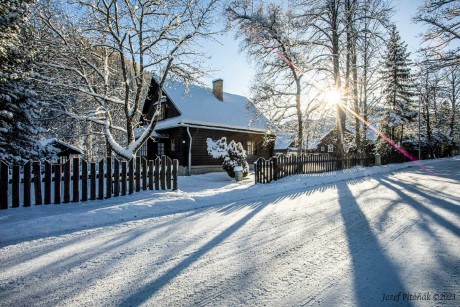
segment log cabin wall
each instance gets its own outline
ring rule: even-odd
[[[197,166],[203,166],[214,165],[218,166],[222,164],[221,160],[215,159],[208,155],[206,141],[207,137],[216,140],[226,136],[228,143],[232,140],[242,143],[244,149],[248,151],[248,141],[254,143],[255,147],[255,151],[253,155],[248,155],[248,163],[252,164],[259,157],[263,157],[267,159],[271,157],[273,153],[273,144],[269,146],[264,146],[264,134],[258,134],[251,132],[247,133],[222,130],[218,130],[202,128],[190,128],[190,133],[192,137],[192,167]],[[162,130],[157,132],[170,136],[168,139],[157,139],[157,142],[152,142],[149,148],[149,159],[155,158],[158,150],[158,146],[164,146],[165,150],[165,154],[173,159],[178,159],[181,166],[188,166],[189,137],[187,132],[187,128],[183,127]],[[171,145],[173,139],[176,145]],[[158,145],[158,143],[164,143],[164,145]],[[175,147],[173,151],[173,146]]]

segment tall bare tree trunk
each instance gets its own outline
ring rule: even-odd
[[[303,151],[303,129],[304,131],[301,104],[301,88],[300,81],[297,77],[296,82],[296,109],[298,125],[298,140],[299,144],[298,149],[298,154],[301,154]]]
[[[340,70],[339,53],[339,2],[336,0],[330,0],[329,5],[329,12],[331,15],[331,19],[332,55],[333,67],[334,87],[337,92],[340,92],[341,88]],[[346,114],[343,108],[340,103],[336,105],[337,123],[337,131],[338,135],[337,152],[338,156],[343,156],[345,151],[344,148],[344,137]]]
[[[456,99],[457,95],[457,87],[456,89],[457,83],[457,78],[454,71],[452,71],[451,74],[452,77],[451,82],[451,106],[452,110],[450,120],[449,126],[450,130],[449,136],[453,138],[454,133],[455,125],[457,103]]]

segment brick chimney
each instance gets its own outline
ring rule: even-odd
[[[223,101],[223,79],[217,79],[213,81],[213,93],[216,97],[218,99],[221,101]]]

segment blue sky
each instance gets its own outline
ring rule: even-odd
[[[207,62],[208,66],[212,67],[215,71],[211,73],[211,77],[202,80],[210,86],[213,79],[222,78],[224,81],[224,91],[227,92],[246,96],[250,96],[249,87],[254,74],[254,69],[245,55],[239,52],[239,41],[234,38],[234,33],[228,33],[218,36],[220,43],[214,42],[205,42],[203,46],[210,58]],[[408,51],[414,54],[420,44],[420,40],[418,36],[422,28],[419,24],[412,24],[411,18],[416,14],[417,6],[422,2],[418,0],[395,0],[394,4],[396,12],[393,18],[400,32],[402,38],[408,45]]]

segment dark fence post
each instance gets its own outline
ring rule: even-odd
[[[172,160],[168,157],[166,157],[166,162],[167,166],[166,171],[166,187],[169,191],[171,189],[172,173]]]
[[[129,194],[132,194],[134,191],[134,158],[130,159],[128,163],[129,165],[129,188]]]
[[[154,186],[154,162],[153,160],[149,160],[148,162],[149,170],[148,172],[149,176],[149,189],[152,190],[153,190]]]
[[[142,188],[143,190],[147,190],[147,181],[148,177],[147,168],[147,160],[145,158],[141,157],[142,165]]]
[[[61,191],[62,171],[62,165],[60,164],[54,164],[53,167],[54,167],[55,181],[55,187],[54,200],[54,204],[60,204],[61,202]]]
[[[20,201],[20,186],[21,182],[20,177],[20,167],[19,165],[15,165],[13,166],[12,183],[12,207],[14,208],[19,207]]]
[[[64,165],[64,203],[69,203],[70,201],[70,183],[71,175],[70,164],[70,160],[67,160]]]
[[[260,158],[258,159],[254,162],[254,172],[255,184],[259,183],[258,182],[258,167],[257,163]]]
[[[114,161],[114,180],[113,184],[114,188],[114,197],[118,197],[120,193],[120,167],[119,160],[115,158]]]
[[[259,158],[257,161],[258,172],[257,181],[259,183],[263,183],[263,158]]]
[[[8,179],[9,168],[8,164],[2,161],[0,161],[0,209],[8,209],[8,193],[9,177]]]
[[[282,155],[278,155],[277,157],[276,155],[276,168],[277,170],[276,175],[276,179],[278,180],[282,178],[281,173],[282,157]]]
[[[161,170],[160,177],[161,189],[164,190],[166,189],[166,183],[165,185],[166,177],[166,157],[167,156],[163,155],[161,157]]]
[[[24,169],[24,207],[29,207],[31,204],[31,165],[30,161],[26,163],[25,162]]]
[[[122,169],[121,190],[121,194],[122,196],[126,195],[127,189],[127,163],[126,161],[122,161],[121,164]]]
[[[51,195],[52,175],[52,168],[51,164],[47,161],[44,162],[45,167],[44,182],[44,204],[46,205],[51,204]]]
[[[275,173],[274,165],[274,161],[271,157],[270,159],[271,171],[270,177],[271,175],[271,181],[274,181]]]
[[[72,202],[79,202],[80,200],[80,188],[79,190],[80,184],[80,158],[73,158],[73,174],[72,178],[73,182],[73,195]]]
[[[98,181],[98,199],[100,200],[104,199],[104,159],[103,159],[99,162]]]
[[[155,190],[159,190],[160,188],[160,166],[161,162],[159,157],[158,156],[155,160],[155,175],[154,173],[155,179]]]
[[[136,182],[136,187],[135,191],[138,192],[141,190],[141,157],[136,157],[136,176],[135,174]]]
[[[91,178],[90,183],[91,187],[90,196],[90,200],[95,200],[96,198],[96,182],[97,182],[96,164],[97,163],[93,162],[91,163],[90,164]]]
[[[42,197],[42,189],[41,170],[41,163],[37,161],[33,163],[34,183],[35,205],[42,205],[43,202]]]
[[[81,161],[82,175],[82,179],[81,177],[82,183],[82,192],[81,201],[84,202],[88,200],[88,164],[86,160],[82,159]]]
[[[273,180],[276,181],[278,180],[278,158],[279,157],[276,156],[272,157],[273,165]]]
[[[112,161],[111,157],[107,157],[106,162],[107,167],[106,176],[106,198],[111,198],[112,196]]]
[[[178,190],[178,171],[179,161],[176,159],[174,159],[173,162],[173,169],[172,173],[173,179],[172,177],[173,183],[173,190],[176,191]]]

